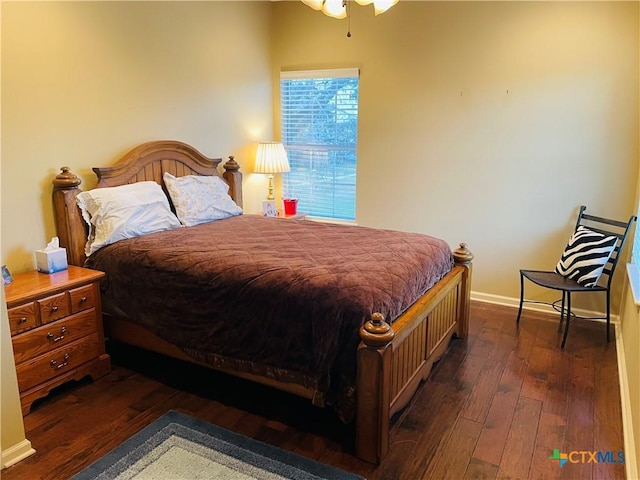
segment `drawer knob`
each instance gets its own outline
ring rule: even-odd
[[[58,363],[56,360],[52,360],[51,359],[50,364],[52,368],[59,369],[64,367],[68,365],[68,360],[71,356],[67,353],[66,353],[63,358],[63,359],[62,363]]]
[[[18,323],[20,324],[25,323],[27,322],[27,318],[26,317],[22,317],[18,319]]]
[[[53,333],[47,333],[46,337],[54,342],[57,342],[63,339],[67,330],[65,326],[63,326],[60,331],[60,335],[56,337]]]
[[[52,305],[51,311],[53,312],[57,312],[59,308],[59,307],[54,305],[53,307]]]
[[[80,303],[83,303],[87,301],[87,297],[85,296],[84,296],[80,298]]]

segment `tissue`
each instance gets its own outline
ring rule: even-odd
[[[64,270],[68,268],[66,249],[59,246],[59,238],[54,236],[44,249],[37,250],[35,251],[37,271],[45,273],[53,273]]]

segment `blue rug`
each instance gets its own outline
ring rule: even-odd
[[[363,480],[361,477],[235,433],[214,425],[175,411],[170,411],[100,459],[73,477],[72,480],[134,479],[139,480],[197,480],[201,479],[252,480],[300,479]]]

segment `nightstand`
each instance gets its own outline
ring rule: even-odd
[[[31,271],[14,275],[14,281],[4,287],[23,415],[29,414],[33,401],[45,396],[54,388],[70,380],[78,380],[89,375],[94,380],[110,372],[110,356],[106,354],[102,321],[99,282],[104,276],[103,272],[69,265],[68,270],[48,274]]]

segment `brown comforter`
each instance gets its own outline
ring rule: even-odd
[[[453,264],[451,251],[446,242],[426,235],[367,228],[243,215],[196,226],[172,230],[121,241],[103,248],[89,257],[86,266],[107,272],[102,287],[105,298],[158,336],[178,346],[191,356],[214,365],[230,367],[286,381],[297,382],[313,389],[331,403],[340,404],[354,393],[358,328],[375,312],[382,312],[387,319],[394,319],[449,271]]]

